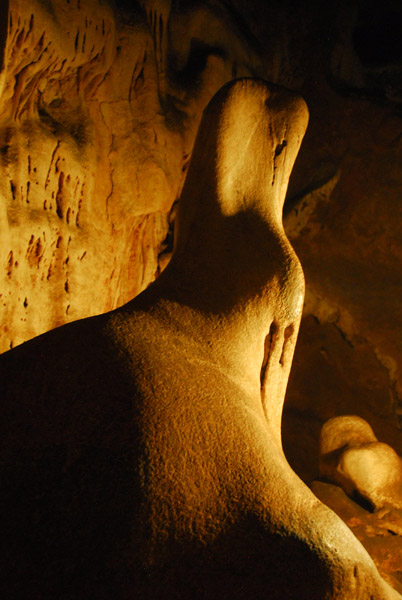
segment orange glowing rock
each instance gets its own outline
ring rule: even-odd
[[[302,307],[304,284],[301,268],[282,227],[281,213],[289,175],[307,124],[307,106],[298,95],[256,79],[240,79],[222,88],[205,110],[179,206],[176,246],[172,261],[152,286],[119,310],[56,329],[0,357],[2,382],[2,465],[7,465],[3,476],[9,495],[7,533],[9,545],[7,594],[21,597],[28,590],[57,598],[69,593],[76,598],[151,599],[324,599],[396,600],[401,597],[381,579],[371,559],[344,523],[315,497],[290,468],[281,449],[281,413]]]
[[[326,422],[322,429],[320,439],[320,475],[329,481],[340,485],[350,496],[360,498],[375,510],[388,506],[396,508],[402,508],[402,461],[392,447],[377,440],[369,424],[362,418],[352,415],[346,415],[333,418]]]
[[[159,270],[158,257],[168,230],[168,213],[180,194],[202,111],[215,92],[237,72],[246,75],[261,71],[255,55],[222,16],[222,8],[193,6],[191,10],[171,10],[171,1],[115,2],[111,0],[9,0],[0,5],[0,353],[64,323],[109,311],[129,301],[152,282]],[[189,73],[184,84],[166,77],[177,63],[190,63],[194,37],[207,49],[214,46],[216,35],[224,58],[206,54],[202,72]]]

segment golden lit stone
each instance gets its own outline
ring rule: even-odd
[[[61,327],[0,356],[4,386],[2,448],[3,477],[10,501],[7,510],[7,534],[12,541],[6,557],[13,591],[39,590],[43,596],[61,597],[66,583],[76,598],[100,597],[106,588],[111,598],[230,598],[240,600],[264,598],[395,600],[400,597],[379,575],[371,559],[344,523],[318,500],[289,467],[280,444],[280,417],[301,311],[303,273],[283,229],[279,207],[283,204],[287,181],[308,120],[305,102],[292,92],[256,79],[241,79],[223,87],[205,110],[179,206],[177,243],[172,260],[154,284],[119,310]],[[245,152],[235,151],[237,162],[233,164],[231,134],[239,141],[238,108],[246,108],[255,128],[244,130]],[[253,165],[268,162],[260,174]]]
[[[110,310],[127,302],[152,282],[159,270],[158,261],[168,229],[169,211],[179,196],[201,113],[215,91],[233,76],[231,65],[236,60],[239,74],[249,74],[257,58],[250,53],[248,66],[241,53],[246,44],[226,36],[227,59],[209,59],[200,80],[197,73],[190,77],[185,88],[166,80],[167,59],[173,51],[186,61],[190,52],[190,35],[210,36],[210,25],[214,23],[215,33],[226,28],[224,20],[209,9],[195,9],[189,13],[170,12],[170,2],[148,2],[117,8],[112,2],[97,0],[56,0],[42,1],[10,0],[1,12],[3,65],[0,75],[0,190],[1,205],[0,234],[0,321],[2,325],[0,352],[64,323]],[[168,29],[180,29],[180,48],[170,39],[168,48]]]
[[[369,424],[362,418],[352,415],[344,415],[329,420],[323,426],[320,439],[320,475],[329,481],[338,484],[351,496],[360,499],[373,509],[378,510],[386,506],[402,509],[402,461],[395,451],[387,444],[379,442],[375,436]]]

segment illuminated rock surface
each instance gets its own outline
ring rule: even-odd
[[[338,514],[364,546],[374,561],[382,576],[397,590],[402,594],[402,513],[400,509],[387,508],[374,513],[369,511],[348,497],[340,487],[320,481],[314,481],[310,486],[316,496]]]
[[[320,476],[333,483],[340,485],[348,495],[358,497],[369,507],[376,510],[386,507],[402,509],[402,461],[394,450],[388,445],[378,441],[368,423],[359,417],[350,415],[333,418],[326,422],[321,430],[319,472]]]
[[[2,211],[0,221],[0,347],[1,351],[63,323],[118,307],[141,291],[169,261],[172,219],[169,213],[180,192],[202,110],[219,86],[238,75],[257,75],[300,92],[311,109],[310,126],[292,177],[286,207],[286,229],[304,266],[307,283],[306,305],[285,408],[284,438],[286,454],[306,481],[318,475],[314,465],[322,423],[337,414],[356,413],[369,420],[385,441],[402,454],[399,418],[402,408],[400,332],[402,328],[400,302],[402,259],[400,235],[402,174],[401,59],[399,52],[402,7],[393,2],[317,6],[313,3],[217,1],[206,4],[145,0],[138,4],[127,2],[10,0],[0,4],[0,59],[4,62],[0,77],[0,194]]]
[[[1,201],[0,240],[1,281],[0,286],[0,352],[66,322],[111,310],[133,298],[153,280],[158,270],[158,257],[168,230],[169,212],[180,191],[202,111],[214,93],[233,76],[258,72],[257,59],[244,39],[225,33],[230,17],[210,7],[176,11],[169,1],[115,4],[96,0],[66,1],[10,0],[8,17],[4,8],[0,14],[5,43],[0,85],[0,193]],[[219,37],[220,52],[213,51]],[[170,80],[165,76],[169,66]]]
[[[33,597],[98,598],[261,598],[310,600],[314,598],[395,599],[401,597],[380,578],[369,556],[341,520],[319,502],[290,469],[281,450],[280,416],[301,313],[304,284],[300,265],[282,229],[281,213],[289,175],[308,120],[304,102],[291,92],[254,80],[242,80],[226,87],[214,98],[205,114],[179,206],[176,250],[171,263],[154,284],[122,309],[57,329],[3,355],[0,363],[6,386],[3,396],[2,464],[7,465],[3,477],[9,497],[6,513],[6,589],[9,598]]]
[[[401,296],[402,282],[401,220],[402,158],[402,55],[401,51],[402,5],[394,0],[336,3],[236,0],[201,3],[146,0],[136,3],[125,0],[6,0],[0,3],[0,260],[0,352],[66,322],[119,307],[147,286],[170,260],[174,215],[185,175],[202,110],[219,87],[237,75],[257,75],[300,92],[310,108],[310,125],[291,179],[285,210],[285,227],[303,265],[307,284],[305,307],[285,405],[283,434],[286,457],[306,482],[318,477],[317,457],[320,431],[324,421],[337,415],[355,413],[370,421],[381,440],[402,454],[401,420],[402,410]]]

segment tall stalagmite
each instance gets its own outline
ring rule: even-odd
[[[7,425],[0,436],[8,503],[1,513],[7,514],[5,585],[8,597],[66,598],[163,599],[318,599],[395,600],[401,597],[381,579],[370,557],[338,517],[318,501],[288,466],[282,450],[280,424],[284,396],[302,309],[304,282],[300,265],[283,231],[281,213],[289,177],[307,122],[307,107],[298,95],[255,79],[241,79],[224,87],[212,100],[204,115],[180,203],[176,248],[172,261],[155,283],[131,302],[116,311],[60,327],[1,356],[0,375],[5,382],[1,422]]]

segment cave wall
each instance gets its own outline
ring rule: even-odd
[[[168,231],[170,209],[179,195],[202,110],[217,89],[234,76],[258,72],[258,60],[242,37],[226,31],[226,11],[203,7],[175,11],[168,2],[114,4],[93,0],[56,0],[52,2],[10,0],[0,88],[0,132],[2,220],[0,225],[2,274],[1,295],[2,351],[66,322],[113,309],[142,291],[158,273],[158,258]]]
[[[317,476],[316,464],[310,459],[316,455],[319,430],[327,418],[342,414],[358,414],[370,421],[379,438],[389,443],[401,454],[402,377],[401,348],[402,316],[401,303],[402,281],[401,277],[402,157],[402,45],[399,33],[402,22],[402,6],[388,1],[381,8],[373,2],[362,2],[339,11],[332,23],[327,56],[321,55],[320,77],[307,83],[304,93],[309,105],[311,119],[290,187],[293,196],[285,218],[288,234],[302,262],[306,278],[306,295],[303,320],[288,390],[284,428],[285,444],[288,456],[300,474],[307,480]],[[303,444],[299,443],[301,429],[304,437]],[[304,179],[304,192],[299,192]]]
[[[323,421],[336,414],[357,413],[370,421],[378,437],[394,446],[401,454],[400,421],[402,413],[401,338],[402,243],[400,233],[402,206],[402,54],[397,33],[402,17],[400,3],[388,0],[379,7],[371,2],[295,2],[195,1],[144,0],[140,2],[88,0],[12,0],[1,5],[0,24],[2,70],[0,76],[0,258],[2,266],[0,294],[1,351],[69,321],[111,310],[135,296],[156,277],[170,257],[175,204],[180,194],[202,110],[218,88],[234,76],[260,76],[300,92],[310,107],[310,125],[291,179],[285,211],[285,227],[305,269],[307,288],[305,310],[285,405],[284,443],[290,462],[306,480],[315,477],[318,433]]]

